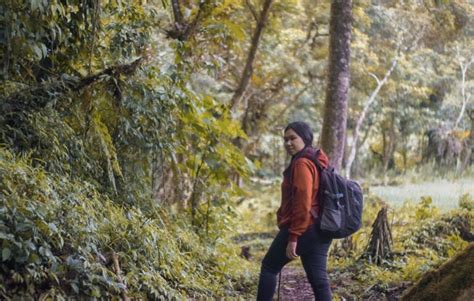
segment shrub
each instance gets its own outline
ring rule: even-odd
[[[238,248],[224,237],[210,242],[196,234],[191,227],[161,208],[152,205],[146,213],[137,207],[120,205],[100,193],[90,184],[48,174],[42,168],[33,168],[28,158],[19,158],[0,147],[0,243],[1,249],[0,278],[0,296],[5,299],[22,297],[36,299],[48,296],[63,297],[70,296],[108,298],[126,292],[128,296],[141,299],[176,298],[199,298],[231,295],[236,284],[243,291],[241,283],[250,283],[249,279],[255,276],[245,261],[237,256]],[[113,259],[116,255],[123,277],[117,275]]]

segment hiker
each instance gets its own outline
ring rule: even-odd
[[[285,265],[295,258],[300,257],[309,282],[312,287],[316,300],[321,301],[330,301],[332,297],[327,272],[327,255],[332,239],[323,234],[315,224],[314,218],[319,212],[319,205],[317,197],[319,182],[317,167],[307,156],[316,156],[316,149],[312,147],[313,134],[309,125],[304,122],[291,122],[284,131],[284,143],[286,151],[292,156],[290,164],[283,173],[283,182],[281,188],[281,205],[277,212],[277,220],[279,231],[262,261],[257,297],[257,300],[272,300],[277,285],[277,276]],[[320,150],[319,161],[323,167],[327,167],[329,158]]]

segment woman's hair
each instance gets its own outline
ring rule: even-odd
[[[313,135],[312,131],[310,127],[307,123],[300,121],[290,123],[285,129],[284,132],[285,132],[290,129],[294,130],[297,134],[297,135],[301,137],[305,144],[305,146],[311,146],[313,141]]]

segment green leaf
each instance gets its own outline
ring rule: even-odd
[[[76,283],[72,282],[71,284],[70,282],[70,285],[74,292],[77,294],[79,293],[79,288]]]
[[[42,59],[43,55],[43,52],[41,48],[36,45],[33,45],[33,50],[35,53],[38,59]]]
[[[93,287],[90,294],[93,297],[101,297],[100,289],[97,286],[93,286]]]
[[[11,250],[8,248],[3,248],[2,253],[2,261],[6,261],[10,258],[11,254]]]

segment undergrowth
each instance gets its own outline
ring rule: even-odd
[[[426,272],[435,269],[467,247],[468,243],[460,237],[459,225],[468,225],[471,230],[474,212],[465,207],[443,213],[436,207],[432,205],[431,197],[422,198],[418,203],[407,201],[402,207],[391,209],[389,213],[389,217],[393,238],[392,252],[390,257],[386,258],[380,265],[373,264],[364,254],[371,231],[371,221],[375,220],[376,214],[381,207],[386,205],[382,200],[376,197],[369,197],[366,201],[364,216],[364,227],[352,237],[353,248],[343,249],[342,240],[333,242],[329,263],[332,278],[336,283],[335,291],[337,296],[351,299],[355,297],[364,299],[377,298],[384,298],[389,294],[399,289],[398,295],[411,284],[415,282]]]
[[[350,246],[344,245],[343,240],[334,240],[331,247],[328,262],[330,278],[335,300],[368,300],[383,299],[392,294],[398,296],[411,284],[418,280],[425,272],[435,269],[461,251],[469,244],[461,238],[459,230],[462,225],[472,232],[474,199],[469,193],[461,196],[456,209],[446,212],[435,206],[431,197],[423,197],[418,200],[406,200],[401,206],[389,207],[388,215],[393,237],[392,254],[380,265],[373,264],[365,254],[374,221],[379,210],[391,202],[369,193],[365,199],[362,228],[352,236]],[[248,187],[249,195],[255,196],[240,204],[239,209],[246,222],[242,228],[239,243],[249,247],[255,264],[259,264],[277,231],[275,213],[279,205],[279,183],[264,185],[258,181]],[[298,261],[292,264],[299,265]]]
[[[162,208],[150,205],[146,212],[135,206],[118,204],[108,197],[98,192],[93,185],[48,173],[43,168],[33,168],[28,158],[16,156],[4,148],[0,148],[0,240],[1,252],[0,275],[0,299],[16,299],[22,297],[36,300],[50,297],[59,300],[72,296],[90,298],[115,298],[124,292],[129,297],[139,299],[197,299],[230,296],[246,296],[252,289],[255,276],[252,267],[238,256],[240,249],[229,238],[231,232],[223,230],[212,239],[197,234],[189,223],[184,222],[183,216],[174,215]],[[121,271],[121,277],[115,268],[114,256]]]

